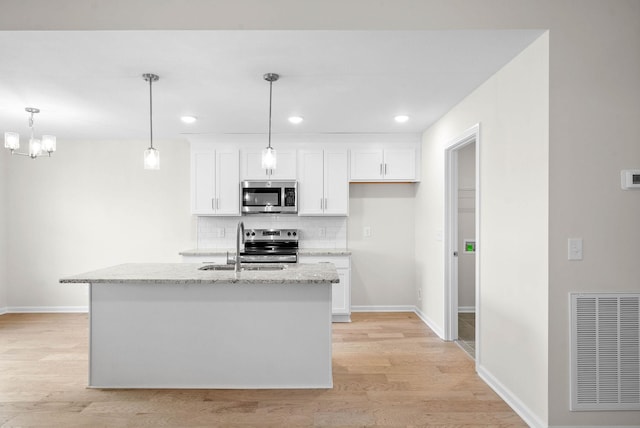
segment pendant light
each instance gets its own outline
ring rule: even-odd
[[[149,109],[150,115],[150,147],[144,151],[144,169],[153,170],[158,170],[160,166],[160,158],[159,151],[153,147],[153,118],[152,109],[153,105],[152,100],[152,83],[159,80],[159,76],[154,74],[146,73],[142,75],[145,81],[149,82],[149,93],[150,105]]]
[[[34,124],[34,114],[41,112],[38,108],[28,107],[24,110],[30,114],[28,124],[30,130],[29,149],[29,153],[23,153],[16,151],[20,148],[19,134],[15,132],[5,132],[5,142],[4,147],[10,150],[11,154],[15,154],[24,156],[28,156],[34,159],[38,157],[47,155],[50,157],[52,153],[56,151],[56,137],[51,135],[43,135],[41,139],[35,138]]]
[[[268,143],[268,147],[262,151],[262,169],[276,169],[277,161],[276,154],[276,150],[271,147],[271,134],[272,112],[272,88],[273,82],[279,80],[279,75],[275,73],[268,73],[263,76],[264,80],[268,81],[270,85],[269,106],[269,120]]]

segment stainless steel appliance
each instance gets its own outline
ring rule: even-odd
[[[243,214],[293,214],[297,213],[297,181],[292,181],[272,180],[270,181],[243,181],[241,184],[241,208]]]
[[[240,259],[242,263],[297,263],[298,259],[298,243],[299,233],[297,229],[246,229],[244,232],[244,248],[240,253]]]

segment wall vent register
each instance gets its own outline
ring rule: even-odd
[[[571,293],[571,407],[571,411],[626,410],[640,410],[640,293]]]

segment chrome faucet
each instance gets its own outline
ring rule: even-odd
[[[240,221],[237,226],[236,241],[236,252],[235,269],[235,273],[240,272],[241,268],[240,253],[240,248],[241,242],[244,247],[245,237],[245,232],[244,225],[242,221]]]

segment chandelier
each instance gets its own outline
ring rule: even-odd
[[[52,153],[56,151],[56,137],[51,135],[43,135],[41,139],[35,138],[34,124],[34,114],[38,113],[41,111],[37,108],[28,107],[24,110],[29,113],[28,125],[30,129],[29,149],[28,153],[18,152],[20,145],[20,138],[19,133],[13,132],[5,132],[4,137],[4,147],[10,150],[11,154],[15,154],[23,156],[28,156],[33,159],[47,155],[50,157]]]

